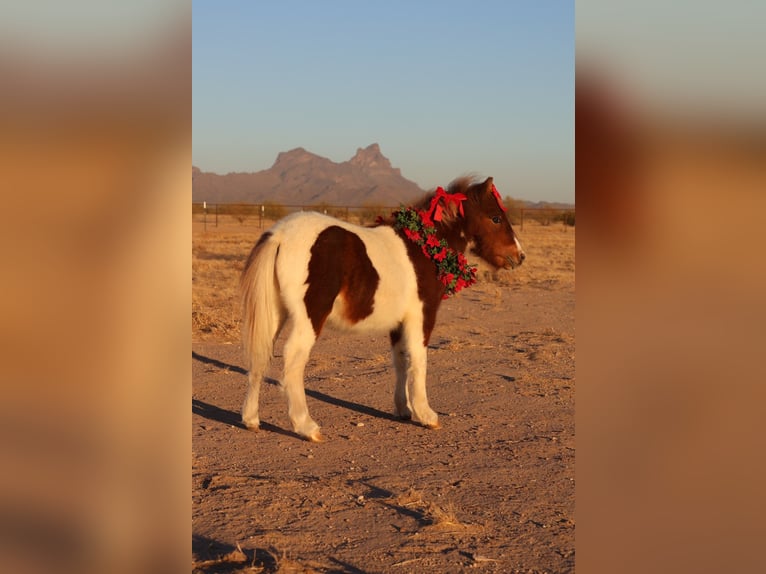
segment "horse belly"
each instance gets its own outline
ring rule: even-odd
[[[334,302],[332,310],[327,319],[327,325],[338,330],[357,332],[389,332],[397,327],[401,322],[409,307],[408,302],[409,297],[403,297],[401,293],[397,294],[379,289],[376,293],[372,313],[354,323],[348,320],[349,315],[347,303],[343,294],[339,294]]]

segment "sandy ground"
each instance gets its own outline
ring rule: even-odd
[[[198,572],[570,572],[574,570],[575,523],[574,518],[574,364],[574,230],[537,224],[522,234],[528,256],[524,266],[510,274],[490,277],[443,303],[429,349],[428,393],[431,405],[440,415],[441,429],[431,430],[393,418],[393,375],[387,335],[358,337],[326,331],[317,343],[305,373],[309,410],[321,427],[326,442],[315,444],[303,441],[290,431],[285,401],[277,382],[282,362],[280,338],[270,376],[261,393],[261,431],[246,431],[238,420],[246,382],[240,348],[233,329],[194,323],[193,346],[193,571]],[[228,283],[237,276],[249,249],[239,236],[245,232],[254,243],[260,230],[194,229],[195,256],[195,313],[215,315],[215,299],[203,295],[227,268],[226,285],[212,291],[231,294]],[[230,313],[232,301],[226,301],[219,313]],[[218,270],[209,267],[211,261],[222,265]]]

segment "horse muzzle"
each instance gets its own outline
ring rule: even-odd
[[[505,258],[507,265],[503,265],[506,269],[510,267],[512,269],[516,268],[522,264],[526,257],[525,253],[522,251],[520,251],[517,256],[508,255]]]

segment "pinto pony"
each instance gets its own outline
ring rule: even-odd
[[[491,178],[479,183],[465,177],[454,181],[446,191],[440,187],[412,208],[398,210],[387,220],[379,220],[374,227],[361,227],[314,212],[299,212],[282,219],[262,235],[248,257],[241,278],[243,319],[242,332],[249,384],[242,410],[242,421],[250,430],[259,428],[259,386],[272,357],[274,342],[288,319],[291,327],[284,346],[284,370],[281,384],[285,392],[293,431],[311,441],[322,441],[319,427],[308,413],[302,376],[312,348],[325,325],[354,332],[389,332],[396,375],[394,402],[396,412],[401,419],[413,419],[428,428],[439,428],[438,416],[429,405],[426,392],[426,350],[442,299],[475,282],[476,269],[468,265],[463,253],[469,245],[474,253],[496,268],[514,268],[523,262],[525,255],[507,217],[501,198]]]

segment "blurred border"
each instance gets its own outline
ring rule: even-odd
[[[5,570],[19,572],[128,572],[187,568],[190,554],[190,455],[189,366],[191,98],[190,4],[183,2],[125,4],[107,9],[97,2],[45,3],[15,6],[0,23],[0,61],[4,82],[0,98],[0,172],[2,179],[0,254],[6,271],[0,286],[3,400],[0,404],[0,558]],[[763,571],[764,466],[762,452],[764,301],[766,274],[762,254],[766,151],[762,30],[764,3],[577,2],[576,178],[578,211],[577,568],[584,572],[682,572]]]
[[[0,169],[1,179],[0,254],[4,269],[0,290],[3,398],[0,402],[0,561],[5,572],[132,572],[188,569],[191,552],[190,503],[190,369],[189,361],[191,149],[191,6],[188,2],[110,4],[76,1],[67,3],[45,2],[17,5],[5,12],[0,27],[0,71],[4,82],[0,95]]]
[[[765,481],[761,425],[766,374],[761,356],[764,341],[766,273],[762,252],[766,189],[766,76],[760,72],[766,5],[761,3],[641,2],[577,2],[576,156],[577,246],[577,568],[583,572],[764,572],[766,561],[758,546],[764,535],[762,486]]]

